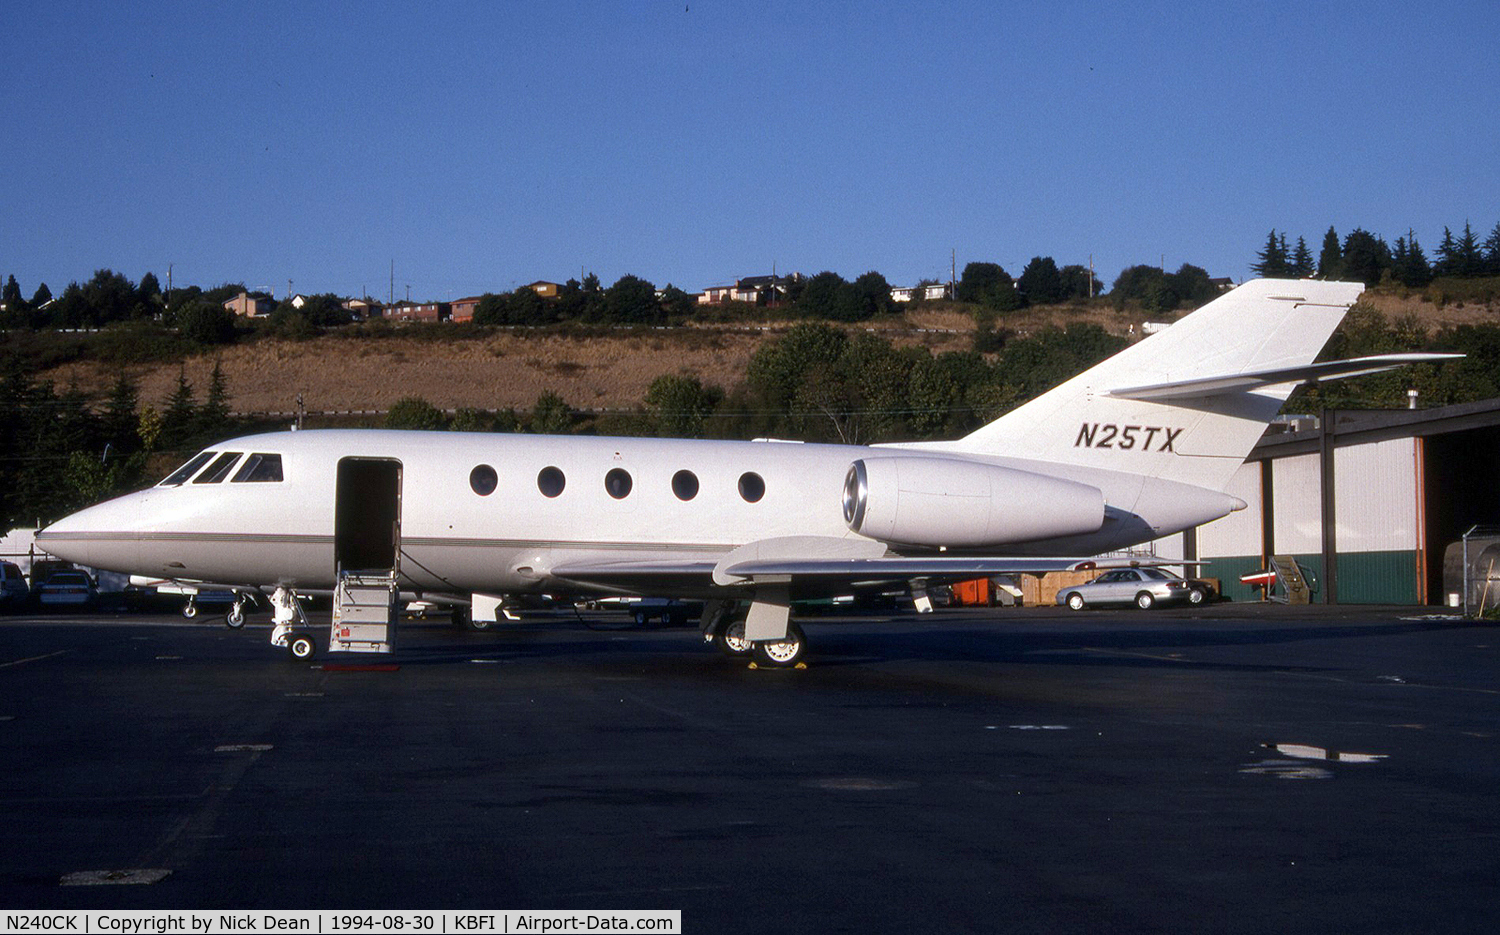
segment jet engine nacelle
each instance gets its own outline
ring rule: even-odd
[[[971,548],[1091,533],[1102,528],[1105,505],[1101,491],[1093,486],[1011,468],[954,459],[900,456],[856,460],[847,473],[843,499],[844,517],[851,530],[879,541],[917,546]]]

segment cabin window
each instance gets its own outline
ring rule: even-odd
[[[537,478],[537,484],[540,491],[546,497],[555,498],[563,492],[566,482],[563,472],[555,466],[547,466],[540,471]]]
[[[691,500],[698,494],[700,486],[699,481],[695,474],[688,470],[680,470],[673,476],[671,484],[673,492],[680,500],[687,501]]]
[[[605,479],[605,487],[610,496],[616,499],[622,499],[629,495],[633,485],[631,475],[626,471],[620,468],[614,468],[607,473]]]
[[[229,474],[234,464],[239,459],[241,452],[228,452],[218,457],[209,468],[203,471],[192,483],[197,484],[221,483]]]
[[[232,483],[247,482],[283,482],[283,475],[281,455],[269,453],[254,453],[249,456],[231,480]]]
[[[495,490],[498,484],[498,477],[494,468],[488,465],[482,464],[475,467],[471,472],[469,479],[471,489],[480,496],[488,496]]]
[[[216,454],[211,451],[206,451],[200,453],[161,482],[158,486],[177,486],[185,482]]]
[[[745,501],[752,503],[758,502],[765,495],[765,482],[761,476],[753,472],[747,472],[739,478],[738,487],[740,494]]]

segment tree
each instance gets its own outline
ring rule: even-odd
[[[387,428],[411,430],[442,430],[447,428],[448,422],[446,414],[424,398],[417,396],[408,396],[397,400],[387,411],[385,423]]]
[[[873,317],[895,313],[895,303],[891,294],[891,287],[883,275],[875,271],[869,271],[859,277],[851,284],[857,310],[857,316],[854,320],[867,320]]]
[[[665,315],[653,284],[635,276],[626,274],[604,293],[604,313],[607,320],[624,323],[653,325],[665,322]]]
[[[1206,271],[1199,267],[1184,263],[1176,273],[1169,275],[1168,280],[1175,300],[1172,309],[1183,303],[1191,307],[1196,307],[1214,299],[1218,293]]]
[[[1311,278],[1315,272],[1315,262],[1304,238],[1299,236],[1296,247],[1290,261],[1290,275],[1296,278]]]
[[[1054,260],[1050,257],[1034,257],[1024,269],[1016,285],[1029,305],[1050,305],[1062,301],[1064,292],[1061,276]]]
[[[812,318],[840,321],[858,321],[868,317],[861,293],[835,272],[823,271],[809,278],[798,299],[798,308],[805,315]]]
[[[1484,243],[1486,275],[1495,276],[1500,276],[1500,224],[1498,222]]]
[[[205,400],[197,415],[204,435],[225,436],[231,428],[230,421],[229,398],[226,381],[222,372],[221,362],[216,360],[210,376],[209,386]]]
[[[106,440],[119,453],[128,455],[141,447],[138,431],[139,419],[136,411],[138,402],[138,387],[123,371],[118,374],[117,379],[106,401],[102,415],[101,426]]]
[[[693,315],[698,307],[695,297],[669,283],[662,291],[662,303],[665,307],[667,314],[674,318],[685,319]]]
[[[1025,299],[1015,287],[1014,281],[999,264],[984,262],[971,262],[966,265],[958,284],[956,297],[959,301],[973,303],[998,311],[1013,311],[1024,307]]]
[[[1347,235],[1343,246],[1342,267],[1342,276],[1363,282],[1369,287],[1379,282],[1383,274],[1391,265],[1389,250],[1385,243],[1374,235],[1357,227]]]
[[[746,381],[760,396],[768,408],[785,411],[808,371],[817,366],[831,366],[838,360],[848,342],[848,338],[843,331],[821,322],[806,322],[794,326],[780,340],[762,345],[752,356],[746,371]]]
[[[663,375],[652,381],[645,396],[645,403],[654,421],[658,434],[670,437],[698,438],[703,436],[705,423],[723,398],[723,391],[715,386],[704,387],[697,377],[674,375]]]
[[[1279,236],[1274,227],[1269,233],[1266,244],[1257,254],[1259,261],[1251,265],[1250,269],[1259,276],[1270,278],[1284,278],[1290,275],[1291,269],[1284,234]]]
[[[146,316],[154,316],[163,306],[160,285],[158,280],[153,273],[148,271],[143,276],[136,290],[138,303],[143,309]]]
[[[548,389],[539,396],[530,414],[529,431],[536,434],[566,434],[571,430],[573,419],[572,411],[560,395]]]
[[[1335,229],[1331,224],[1324,237],[1318,261],[1317,274],[1321,278],[1329,280],[1338,280],[1343,274],[1343,261],[1340,241]]]
[[[176,315],[178,330],[186,337],[199,344],[208,345],[231,343],[235,340],[236,315],[220,304],[198,300],[180,308]]]
[[[1427,260],[1413,232],[1409,230],[1406,239],[1398,236],[1392,257],[1392,275],[1396,280],[1409,288],[1420,288],[1432,280],[1432,272]]]
[[[1081,265],[1067,265],[1060,270],[1064,301],[1090,298],[1103,294],[1104,290],[1103,284],[1096,278],[1090,269]]]
[[[52,300],[52,293],[47,285],[44,281],[38,287],[29,303],[30,307],[34,309],[39,309]]]
[[[185,375],[185,370],[180,370],[176,386],[168,398],[166,408],[162,415],[162,443],[170,448],[184,445],[193,437],[198,426],[196,417],[197,409],[192,385]]]
[[[1178,296],[1168,276],[1158,266],[1138,265],[1124,269],[1113,285],[1110,295],[1117,308],[1123,308],[1127,301],[1134,301],[1149,311],[1169,311],[1177,307]]]
[[[1445,226],[1442,240],[1436,250],[1436,262],[1434,266],[1435,275],[1457,275],[1457,245],[1449,228]]]
[[[1463,234],[1457,242],[1454,259],[1454,269],[1453,274],[1462,277],[1476,277],[1484,274],[1485,270],[1484,257],[1470,223],[1466,221]]]
[[[4,305],[8,313],[17,313],[25,310],[25,304],[21,294],[21,289],[14,275],[10,275],[0,293],[0,304]]]

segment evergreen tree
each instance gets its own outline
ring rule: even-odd
[[[1486,275],[1495,276],[1500,276],[1500,224],[1498,222],[1484,243]]]
[[[1331,225],[1324,237],[1318,261],[1317,275],[1323,279],[1336,280],[1343,275],[1343,259],[1339,238],[1334,227]]]
[[[141,447],[138,433],[139,417],[136,411],[138,402],[138,390],[136,384],[122,371],[118,376],[105,405],[102,417],[102,427],[106,441],[112,446],[113,450],[123,455],[132,453]]]
[[[1268,235],[1265,246],[1257,254],[1259,261],[1249,268],[1259,276],[1269,278],[1286,278],[1290,271],[1284,235],[1278,236],[1278,232],[1273,228]]]
[[[223,375],[220,362],[216,361],[210,377],[210,382],[205,401],[198,414],[198,420],[203,434],[222,438],[231,429],[226,380]]]
[[[168,398],[167,405],[162,417],[162,443],[169,448],[183,446],[192,438],[198,426],[196,420],[197,408],[192,385],[185,375],[185,370],[180,370],[176,387]]]
[[[1458,252],[1457,245],[1449,228],[1445,226],[1443,238],[1436,252],[1437,260],[1434,266],[1434,272],[1438,275],[1455,275],[1458,264],[1457,257]]]
[[[39,309],[52,300],[52,293],[47,285],[44,281],[38,287],[29,303],[32,309]]]
[[[1369,287],[1379,282],[1383,274],[1391,265],[1389,249],[1383,241],[1369,232],[1357,228],[1345,238],[1343,247],[1342,276],[1354,280],[1362,281]]]
[[[1431,280],[1431,270],[1413,232],[1409,230],[1406,238],[1398,237],[1392,256],[1392,273],[1396,280],[1410,288],[1419,288]]]
[[[1314,260],[1304,238],[1299,236],[1296,247],[1291,259],[1290,275],[1296,278],[1311,278],[1315,272]]]
[[[20,287],[14,276],[10,274],[0,294],[0,304],[4,305],[8,313],[15,314],[25,311],[25,304],[22,298]]]
[[[1454,274],[1463,277],[1476,277],[1484,274],[1485,261],[1476,237],[1470,223],[1466,221],[1463,234],[1459,239],[1456,246]]]

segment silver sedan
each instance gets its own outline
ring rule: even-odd
[[[1134,604],[1142,609],[1148,609],[1160,603],[1202,603],[1207,596],[1202,587],[1153,567],[1141,567],[1110,570],[1088,583],[1061,589],[1057,595],[1057,603],[1079,611],[1086,606],[1100,604]]]

